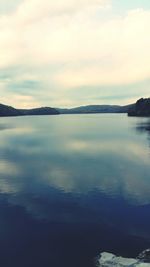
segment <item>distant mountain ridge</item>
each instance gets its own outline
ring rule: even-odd
[[[49,115],[68,114],[83,114],[102,113],[128,113],[130,109],[134,107],[134,103],[133,105],[122,106],[116,105],[94,105],[82,106],[74,108],[66,109],[59,108],[43,107],[31,109],[17,109],[10,106],[4,105],[5,104],[0,104],[0,117],[8,116],[12,116],[39,115]]]
[[[127,105],[123,106],[115,105],[93,105],[81,106],[73,108],[60,108],[44,107],[29,109],[17,109],[13,107],[2,104],[0,104],[0,117],[8,116],[12,116],[39,115],[48,115],[69,114],[79,114],[110,113],[128,113],[129,116],[150,116],[150,98],[145,99],[141,98],[134,104]]]
[[[16,109],[10,106],[4,105],[5,104],[0,104],[0,117],[15,116],[36,115],[58,115],[59,113],[55,108],[45,107],[30,109]]]
[[[135,105],[133,104],[124,106],[114,105],[91,105],[83,106],[67,109],[56,108],[60,113],[61,114],[83,114],[100,113],[128,113],[128,111]]]
[[[59,113],[59,111],[57,109],[49,107],[39,107],[41,108],[27,109],[19,109],[19,113],[20,111],[22,114],[23,115],[58,115]]]

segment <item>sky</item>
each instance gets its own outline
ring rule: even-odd
[[[135,102],[138,98],[150,96],[150,36],[149,32],[150,26],[150,0],[54,0],[12,0],[8,1],[0,0],[0,102],[6,104],[16,107],[28,108],[40,106],[63,107],[73,107],[82,105],[99,104],[118,104],[123,105]]]

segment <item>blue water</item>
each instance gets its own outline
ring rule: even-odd
[[[146,248],[150,247],[150,118],[130,118],[125,115],[113,114],[96,115],[70,115],[8,118],[0,118],[0,266],[5,267],[94,267],[96,258],[100,252],[107,251],[124,256],[133,257]]]

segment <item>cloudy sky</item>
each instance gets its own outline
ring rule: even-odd
[[[141,97],[146,97],[150,96],[150,37],[149,31],[150,27],[150,0],[54,0],[12,0],[8,1],[0,0],[0,102],[18,107],[33,107],[37,106],[70,107],[88,104],[124,104],[131,103]]]

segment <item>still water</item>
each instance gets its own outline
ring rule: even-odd
[[[112,252],[124,256],[134,257],[144,249],[150,247],[150,118],[129,118],[125,115],[105,114],[107,115],[71,115],[6,118],[0,118],[0,266],[5,267],[94,267],[96,258],[100,252],[105,251]]]

